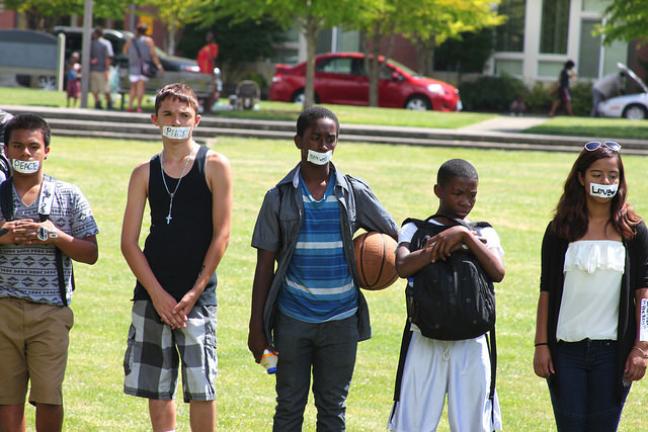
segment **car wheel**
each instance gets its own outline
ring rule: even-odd
[[[305,94],[303,89],[300,89],[294,93],[292,97],[292,101],[295,103],[303,104],[305,99]]]
[[[407,101],[405,105],[406,109],[421,111],[430,110],[431,106],[430,102],[426,97],[422,96],[411,96]]]
[[[639,120],[646,119],[648,115],[646,108],[641,105],[635,104],[629,106],[624,109],[623,113],[623,117],[629,119],[635,120]]]

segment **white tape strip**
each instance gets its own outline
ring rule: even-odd
[[[648,341],[648,299],[645,298],[641,300],[640,311],[640,328],[639,341]]]

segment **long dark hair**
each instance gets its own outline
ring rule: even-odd
[[[575,162],[564,184],[564,191],[558,203],[552,223],[552,228],[558,236],[569,241],[574,241],[584,236],[587,232],[589,215],[586,203],[586,192],[579,180],[579,175],[584,177],[586,170],[596,161],[605,158],[616,158],[619,170],[619,181],[618,192],[612,199],[610,210],[610,219],[608,223],[627,240],[632,238],[636,235],[635,226],[642,220],[626,201],[627,189],[624,168],[620,154],[602,146],[594,151],[582,150]]]

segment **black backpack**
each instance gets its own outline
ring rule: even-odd
[[[495,297],[493,283],[489,276],[485,273],[476,257],[468,250],[461,249],[451,254],[446,260],[428,264],[409,279],[406,291],[408,317],[426,337],[443,340],[461,340],[475,338],[493,329],[495,324]],[[415,219],[406,219],[403,224],[414,223],[418,228],[410,243],[410,252],[424,248],[427,239],[455,225],[463,225],[473,231],[477,228],[492,226],[485,222],[470,224],[458,219],[446,218],[453,222],[449,227]]]

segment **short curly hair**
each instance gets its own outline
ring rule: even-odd
[[[337,116],[331,111],[322,107],[317,106],[305,109],[300,115],[297,121],[296,127],[298,136],[303,137],[305,130],[312,125],[315,121],[323,118],[327,118],[333,120],[336,125],[336,135],[338,135],[340,126]]]

